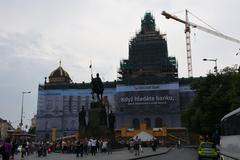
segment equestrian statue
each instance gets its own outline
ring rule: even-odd
[[[92,95],[93,101],[94,99],[94,94],[96,94],[98,102],[99,101],[103,100],[102,99],[104,88],[101,78],[99,77],[99,73],[97,73],[96,76],[96,78],[91,77],[91,81]]]

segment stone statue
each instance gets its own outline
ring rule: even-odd
[[[84,106],[82,106],[82,110],[83,111],[79,112],[79,128],[85,128],[86,126],[86,121],[85,116],[86,118],[86,113],[84,109]]]
[[[107,116],[105,108],[102,108],[100,112],[100,125],[102,125],[106,126],[107,124]]]
[[[112,112],[112,110],[108,116],[109,128],[109,129],[114,130],[115,118],[115,116]]]
[[[102,100],[102,99],[104,88],[101,78],[99,77],[99,73],[97,73],[96,76],[96,78],[92,78],[91,83],[92,93],[92,97],[94,100],[94,92],[97,96],[98,101]]]

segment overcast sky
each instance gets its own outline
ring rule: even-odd
[[[240,0],[129,0],[2,0],[0,3],[0,57],[0,117],[11,121],[15,127],[20,122],[21,98],[21,91],[31,91],[32,93],[25,96],[24,105],[25,115],[25,124],[36,112],[37,104],[38,84],[44,82],[44,77],[48,77],[51,72],[58,67],[61,58],[63,68],[67,71],[74,82],[90,81],[90,71],[88,67],[90,60],[92,60],[94,73],[99,72],[101,77],[106,81],[111,81],[116,79],[120,60],[124,58],[128,58],[128,42],[140,28],[141,19],[146,11],[152,12],[155,18],[156,24],[161,33],[166,33],[169,55],[177,57],[179,68],[179,77],[187,77],[187,67],[185,45],[184,25],[173,20],[167,20],[160,14],[164,10],[173,13],[187,9],[221,32],[230,36],[240,39],[240,31],[239,10]],[[240,56],[235,56],[238,51],[239,45],[206,33],[193,29],[191,33],[192,50],[193,72],[193,76],[204,76],[214,67],[214,63],[201,61],[204,58],[218,58],[218,68],[222,68],[226,66],[232,66],[240,63]],[[190,16],[190,21],[201,25],[205,25],[192,16]],[[184,18],[184,11],[176,14],[179,18]]]

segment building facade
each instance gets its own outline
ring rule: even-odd
[[[140,127],[140,123],[145,122],[148,128],[175,127],[181,127],[181,112],[184,107],[191,99],[194,95],[194,91],[190,89],[189,83],[183,85],[178,78],[177,65],[175,57],[168,57],[167,43],[164,37],[155,27],[155,21],[151,13],[146,13],[141,22],[141,30],[134,38],[130,40],[129,47],[129,55],[128,59],[122,60],[120,64],[119,74],[120,74],[118,81],[104,82],[104,101],[107,112],[113,111],[116,117],[115,129],[126,128],[134,128],[136,129]],[[44,85],[39,85],[37,113],[37,139],[51,139],[51,134],[53,129],[57,129],[57,137],[75,134],[78,130],[78,122],[79,114],[83,106],[87,113],[86,120],[88,123],[88,111],[92,102],[91,87],[89,83],[73,83],[68,73],[60,66],[51,73],[48,79],[46,77]]]
[[[11,123],[6,120],[4,120],[0,118],[0,140],[5,140],[5,138],[7,138],[9,136],[8,133],[9,130],[13,130],[14,129],[11,124]]]

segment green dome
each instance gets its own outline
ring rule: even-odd
[[[49,77],[49,82],[52,83],[70,83],[72,81],[68,73],[67,73],[60,65],[57,69],[52,72],[51,73]]]

